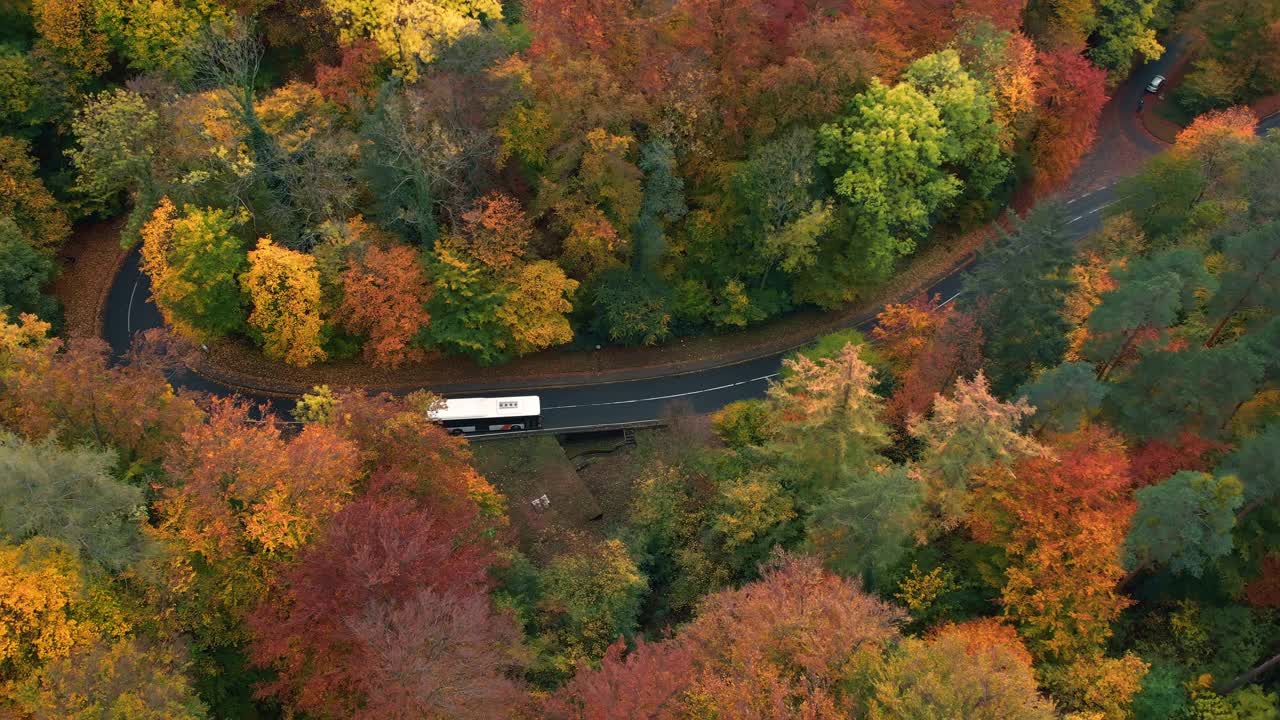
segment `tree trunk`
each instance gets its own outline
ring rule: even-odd
[[[1139,326],[1129,332],[1124,342],[1107,362],[1099,368],[1097,376],[1100,381],[1105,380],[1114,366],[1130,348],[1135,340],[1138,332],[1142,328]]]
[[[1267,263],[1256,272],[1252,281],[1247,288],[1218,323],[1205,343],[1205,347],[1211,347],[1218,339],[1230,319],[1239,309],[1244,302],[1251,294],[1269,268],[1280,256],[1280,248],[1277,248]]]
[[[1256,667],[1243,673],[1226,683],[1220,684],[1214,690],[1223,696],[1253,682],[1269,671],[1280,666],[1280,654],[1276,654]]]
[[[1236,515],[1236,520],[1237,524],[1252,512],[1266,504],[1269,498],[1262,497],[1254,500],[1243,507]]]
[[[1118,587],[1122,589],[1128,588],[1137,578],[1141,574],[1150,567],[1150,563],[1143,563],[1127,573],[1121,580]]]

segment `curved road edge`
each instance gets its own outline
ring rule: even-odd
[[[736,400],[759,397],[778,371],[784,356],[806,343],[730,360],[693,361],[679,369],[655,367],[636,370],[636,376],[613,379],[574,378],[563,384],[537,377],[524,381],[437,386],[430,388],[445,395],[494,395],[536,391],[542,398],[545,431],[579,430],[652,424],[663,416],[673,403],[683,404],[696,412],[709,412]],[[158,311],[149,300],[149,283],[138,267],[137,249],[133,250],[115,279],[108,297],[106,337],[115,354],[127,352],[133,332],[163,325]],[[194,370],[175,374],[170,380],[177,386],[218,395],[236,394],[274,405],[277,410],[288,410],[297,394],[276,392],[239,383],[235,379],[205,376]],[[1068,222],[1074,237],[1081,238],[1100,227],[1106,209],[1116,202],[1114,182],[1063,201],[1073,213]],[[1148,74],[1173,61],[1167,56],[1136,72],[1116,90],[1102,118],[1112,120],[1099,130],[1100,138],[1136,121],[1129,107],[1134,104],[1133,93],[1141,93]],[[910,294],[937,294],[949,303],[959,292],[965,271],[971,266],[974,256],[969,255],[939,278]],[[879,307],[841,326],[865,330],[872,326]],[[1280,113],[1259,123],[1258,133],[1280,126]],[[1159,151],[1159,146],[1143,145],[1147,156]],[[393,392],[404,392],[411,388],[386,388]],[[1096,145],[1093,153],[1106,151]]]

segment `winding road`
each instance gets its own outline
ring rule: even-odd
[[[777,354],[738,363],[688,373],[660,375],[644,379],[541,388],[502,389],[491,386],[470,391],[463,387],[448,395],[489,396],[538,394],[542,399],[544,430],[562,432],[651,423],[661,418],[672,402],[686,403],[699,413],[715,410],[733,401],[762,396],[781,366],[783,355]],[[1182,41],[1174,39],[1163,57],[1142,67],[1116,89],[1100,120],[1098,139],[1069,186],[1080,190],[1063,198],[1071,212],[1069,223],[1074,236],[1080,238],[1100,228],[1105,209],[1117,201],[1114,185],[1119,178],[1113,173],[1098,173],[1097,166],[1113,165],[1116,157],[1133,157],[1135,162],[1124,167],[1123,175],[1137,171],[1140,161],[1168,147],[1147,135],[1134,112],[1151,75],[1166,74],[1186,48]],[[139,269],[139,253],[135,249],[115,279],[109,295],[105,321],[106,338],[117,356],[127,352],[135,332],[161,326],[162,318],[150,298],[149,280]],[[185,370],[170,379],[177,386],[224,395],[234,391]],[[957,270],[928,288],[929,295],[936,294],[950,302],[961,288],[963,271]],[[1259,125],[1259,132],[1280,126],[1280,116],[1273,116]],[[869,330],[874,321],[869,315],[854,325],[861,330]],[[270,400],[277,410],[287,410],[291,401]]]

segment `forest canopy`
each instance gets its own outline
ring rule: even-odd
[[[99,340],[50,338],[50,326],[29,314],[0,325],[0,648],[0,707],[19,718],[96,717],[102,707],[120,717],[513,718],[895,718],[1276,720],[1280,630],[1280,386],[1280,207],[1262,178],[1280,172],[1280,136],[1238,133],[1240,112],[1204,117],[1132,179],[1102,230],[1073,245],[1060,207],[1036,209],[987,249],[957,302],[925,297],[884,307],[869,338],[847,330],[794,353],[764,398],[734,403],[703,419],[676,412],[623,459],[622,498],[603,519],[571,532],[539,529],[495,453],[525,475],[539,471],[514,444],[470,445],[427,418],[438,399],[423,391],[400,398],[318,388],[298,401],[290,419],[238,400],[173,389],[166,374],[189,352],[182,340],[154,330],[114,363]],[[305,277],[307,255],[263,242],[251,261],[265,276]],[[1175,183],[1162,168],[1169,162],[1187,166]],[[1014,305],[1037,322],[1008,323]],[[553,490],[557,507],[576,499]]]
[[[299,366],[361,354],[374,365],[396,366],[431,353],[464,354],[485,365],[569,343],[658,344],[682,335],[736,330],[805,307],[833,308],[865,298],[921,249],[993,219],[1019,190],[1044,194],[1061,185],[1093,138],[1109,73],[1124,71],[1133,52],[1159,54],[1153,33],[1163,16],[1106,4],[1076,13],[1020,3],[832,2],[828,0],[631,2],[452,0],[308,0],[251,4],[171,0],[140,5],[114,0],[40,0],[14,18],[0,57],[6,93],[0,106],[3,171],[20,190],[0,208],[34,249],[49,255],[67,237],[67,220],[128,214],[122,242],[142,244],[156,301],[170,326],[199,343],[222,337],[251,341],[268,357]],[[49,274],[35,257],[21,261],[35,283]],[[14,311],[42,309],[15,288]],[[268,275],[281,288],[275,296],[260,289]]]

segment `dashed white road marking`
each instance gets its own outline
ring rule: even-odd
[[[743,385],[772,379],[778,376],[778,372],[767,375],[724,385],[681,393],[644,398],[596,403],[591,403],[557,406],[544,406],[542,410],[552,410],[610,406],[640,403],[684,397],[727,389]]]
[[[1068,220],[1068,224],[1074,223],[1091,215],[1095,214],[1108,207],[1117,203],[1120,200],[1114,200]]]

